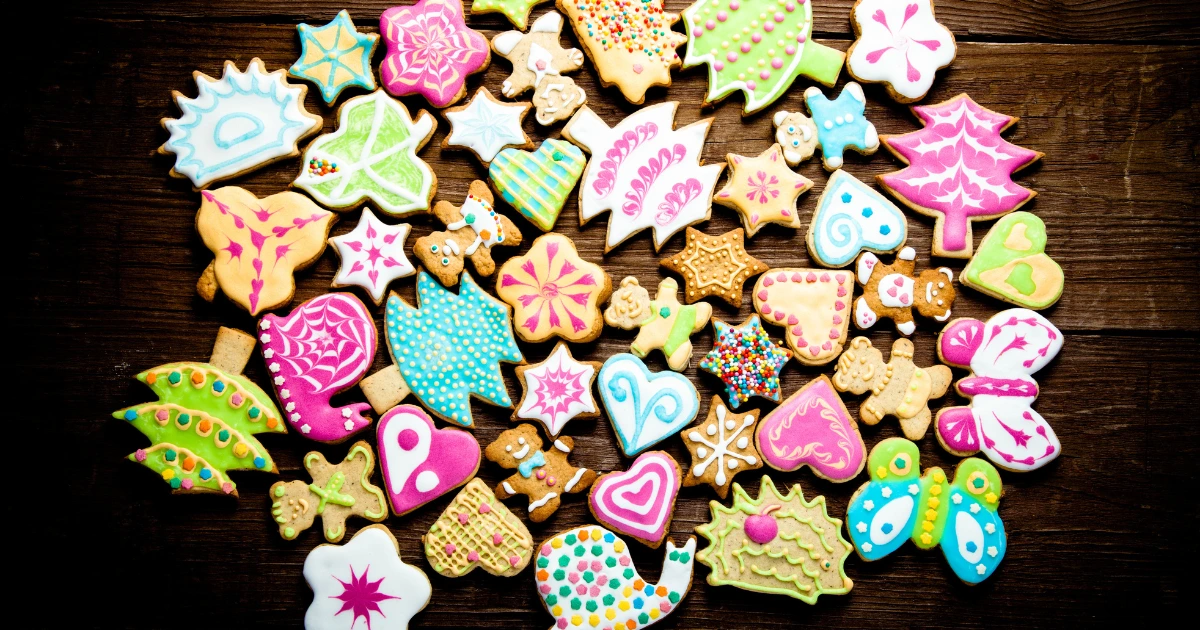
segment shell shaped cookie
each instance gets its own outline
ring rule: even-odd
[[[933,0],[858,0],[851,11],[851,21],[857,38],[847,53],[847,70],[856,81],[884,83],[890,96],[901,104],[915,102],[924,98],[931,86],[937,71],[948,66],[954,59],[957,51],[953,34],[935,20]]]

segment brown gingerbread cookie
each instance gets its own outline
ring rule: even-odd
[[[855,337],[840,358],[832,380],[837,391],[857,394],[872,393],[860,406],[860,419],[867,425],[877,424],[884,416],[891,415],[899,419],[904,435],[911,440],[919,440],[924,436],[932,417],[928,404],[929,400],[942,397],[946,392],[952,379],[951,368],[941,365],[924,368],[917,367],[913,361],[914,346],[910,340],[901,337],[893,343],[891,359],[885,364],[881,352],[873,346],[867,337]]]
[[[433,214],[446,225],[447,231],[434,232],[417,240],[414,246],[414,254],[429,272],[445,286],[457,284],[467,258],[471,260],[477,273],[482,276],[491,276],[497,267],[491,256],[491,248],[498,245],[519,246],[522,240],[521,233],[511,220],[497,212],[494,207],[494,198],[487,184],[479,179],[471,183],[466,199],[460,207],[440,200],[433,208]]]
[[[562,14],[552,11],[536,19],[528,33],[517,30],[509,31],[496,36],[491,43],[492,50],[512,63],[514,72],[502,83],[502,93],[509,98],[514,98],[528,90],[534,90],[533,99],[537,122],[545,126],[568,118],[587,100],[585,91],[576,85],[574,80],[562,74],[582,68],[584,57],[583,52],[576,48],[564,49],[560,43],[563,20]]]
[[[387,504],[381,489],[369,482],[375,467],[375,456],[367,441],[358,441],[350,449],[345,459],[339,463],[331,465],[319,451],[308,452],[303,462],[314,482],[310,483],[299,480],[274,483],[269,490],[272,503],[271,513],[283,538],[291,540],[313,525],[317,516],[321,516],[324,535],[329,542],[338,543],[346,532],[345,521],[352,516],[359,516],[375,522],[382,522],[388,515]]]
[[[760,411],[755,409],[742,413],[731,412],[719,396],[713,396],[707,418],[704,422],[681,433],[686,447],[692,457],[692,465],[687,468],[683,481],[683,487],[709,484],[723,500],[727,497],[734,476],[740,472],[762,468],[762,458],[754,438]]]
[[[530,500],[528,508],[530,521],[543,522],[559,508],[562,494],[586,491],[596,479],[596,472],[585,468],[577,468],[568,463],[567,458],[573,448],[573,440],[569,437],[562,437],[555,440],[551,449],[545,452],[541,450],[543,442],[535,425],[523,424],[505,431],[485,451],[485,458],[507,469],[516,469],[518,472],[498,484],[495,491],[497,498],[504,499],[520,494],[528,496]]]
[[[684,281],[684,300],[688,305],[710,295],[719,297],[735,307],[741,306],[744,281],[767,270],[767,265],[748,253],[744,244],[744,229],[738,228],[717,236],[709,236],[689,226],[686,231],[686,244],[684,250],[677,255],[660,260],[660,266],[680,274]]]
[[[915,249],[906,246],[900,252],[894,264],[885,266],[875,254],[867,252],[860,255],[856,264],[856,275],[858,283],[864,286],[864,292],[854,305],[854,322],[859,329],[869,329],[881,318],[892,319],[900,333],[907,336],[916,331],[912,311],[914,307],[922,315],[944,323],[949,319],[956,294],[953,284],[953,272],[945,267],[927,270],[914,277]]]

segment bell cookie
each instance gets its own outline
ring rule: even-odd
[[[678,493],[683,482],[679,466],[669,454],[663,451],[651,451],[639,455],[628,470],[608,473],[596,479],[589,495],[589,504],[592,514],[600,524],[621,534],[635,539],[652,548],[659,547],[668,534]]]
[[[776,129],[775,140],[782,148],[784,157],[789,166],[795,167],[812,157],[819,145],[816,126],[812,119],[800,112],[789,112],[784,109],[775,113],[772,118],[773,125]]]
[[[678,283],[670,277],[660,282],[655,300],[651,301],[647,290],[640,285],[636,277],[628,276],[622,280],[620,287],[613,294],[609,305],[604,312],[604,319],[608,325],[625,330],[640,329],[631,346],[631,353],[640,358],[644,358],[652,351],[661,349],[671,370],[681,371],[687,368],[690,362],[692,351],[690,336],[704,327],[712,316],[712,306],[703,302],[693,305],[681,305],[678,300]]]
[[[482,458],[481,449],[473,434],[456,428],[437,428],[431,418],[421,408],[414,405],[397,405],[382,415],[377,428],[381,473],[393,514],[402,516],[463,485],[476,475]]]
[[[937,71],[950,65],[956,55],[957,50],[953,34],[936,20],[932,0],[910,0],[904,3],[891,0],[857,0],[851,11],[851,23],[857,38],[847,52],[847,70],[854,79],[862,82],[883,83],[892,98],[901,103],[911,103],[924,99],[932,84]]]
[[[414,5],[393,7],[383,11],[380,20],[380,31],[386,43],[386,54],[379,70],[382,84],[387,91],[396,96],[419,94],[435,107],[442,108],[452,105],[465,95],[465,83],[468,76],[486,70],[492,59],[487,37],[465,25],[462,0],[418,0]]]
[[[740,472],[762,468],[762,460],[753,436],[761,413],[756,409],[743,413],[737,413],[729,410],[719,396],[714,396],[711,401],[706,421],[681,433],[681,437],[692,458],[692,463],[685,471],[683,486],[710,485],[722,499],[727,497],[733,477]]]
[[[685,303],[692,304],[710,295],[721,298],[733,306],[740,308],[742,300],[742,288],[745,281],[767,269],[767,265],[749,254],[745,249],[743,228],[738,228],[717,236],[711,237],[689,226],[686,231],[686,246],[680,253],[660,261],[660,266],[677,273],[683,277]]]
[[[760,421],[755,434],[755,442],[766,464],[772,468],[786,472],[793,471],[807,465],[819,477],[838,483],[848,481],[859,475],[866,461],[866,450],[856,422],[852,418],[828,377],[820,375],[786,399]]]
[[[582,258],[570,238],[558,233],[549,233],[536,238],[527,254],[511,258],[500,267],[496,289],[497,296],[512,306],[516,333],[523,341],[538,342],[557,336],[570,342],[585,342],[595,340],[603,329],[604,321],[600,308],[611,293],[611,280],[603,268]]]
[[[731,153],[726,155],[730,170],[726,185],[713,196],[713,202],[734,209],[739,213],[748,237],[752,237],[766,224],[773,223],[798,230],[802,225],[798,215],[797,205],[800,195],[812,188],[814,182],[788,168],[779,144],[774,144],[757,157],[746,157]]]
[[[617,354],[605,361],[598,376],[597,385],[603,403],[624,454],[631,457],[677,433],[697,416],[700,395],[689,379],[675,372],[652,373],[640,359],[630,354]]]
[[[503,199],[517,210],[542,231],[548,231],[553,228],[570,193],[574,188],[584,170],[586,159],[582,151],[570,143],[556,139],[547,139],[533,152],[510,148],[502,150],[489,166],[488,173],[489,180]]]
[[[519,573],[527,566],[533,555],[533,542],[527,527],[502,504],[483,481],[477,478],[470,481],[443,512],[422,538],[427,558],[434,571],[446,577],[461,577],[478,567],[495,576],[510,577]]]
[[[441,144],[442,148],[461,148],[471,151],[483,164],[489,164],[499,152],[507,147],[522,149],[530,149],[536,146],[523,129],[523,121],[532,107],[529,102],[511,103],[498,101],[486,87],[480,87],[467,104],[445,109],[442,113],[450,124],[451,129]]]
[[[905,246],[892,265],[884,265],[872,252],[861,254],[855,267],[857,282],[863,286],[863,294],[855,301],[854,318],[856,328],[869,329],[881,318],[892,319],[901,335],[912,335],[916,327],[912,312],[914,308],[922,315],[943,322],[949,319],[956,294],[953,284],[953,272],[945,267],[923,271],[919,276],[914,276],[915,250]]]
[[[913,361],[914,347],[912,341],[902,338],[894,341],[889,361],[885,363],[881,352],[872,346],[870,339],[856,336],[840,357],[832,380],[837,391],[856,394],[871,393],[860,407],[859,418],[866,425],[875,425],[888,415],[897,417],[906,438],[917,441],[923,438],[932,418],[928,404],[930,400],[944,396],[953,377],[950,369],[942,365],[920,368]]]
[[[410,231],[410,224],[390,225],[379,220],[369,208],[364,207],[359,221],[355,228],[348,233],[327,239],[338,255],[340,263],[331,286],[335,288],[358,286],[366,291],[376,306],[382,304],[388,286],[393,280],[414,275],[415,269],[405,254],[405,243]]]
[[[501,500],[518,495],[525,495],[529,498],[528,511],[530,520],[536,523],[543,522],[558,509],[563,495],[586,491],[596,478],[596,473],[586,468],[577,468],[568,463],[567,459],[574,445],[572,438],[564,436],[553,441],[552,448],[542,452],[543,442],[536,427],[531,424],[523,424],[505,431],[484,452],[488,460],[506,469],[517,469],[517,473],[500,482],[496,487],[495,494]]]
[[[293,540],[303,531],[311,527],[319,515],[322,520],[322,530],[327,541],[337,544],[346,532],[345,521],[353,515],[379,523],[389,516],[382,490],[369,482],[375,467],[375,458],[367,441],[358,441],[351,447],[343,462],[331,465],[320,452],[311,451],[303,458],[304,466],[313,480],[311,484],[300,480],[274,483],[268,491],[272,501],[271,514],[279,526],[280,535],[287,540]]]
[[[754,315],[736,327],[714,319],[714,348],[699,362],[699,368],[715,375],[724,383],[731,406],[736,409],[754,395],[776,402],[780,401],[780,390],[779,375],[792,355],[790,351],[773,343],[762,326],[758,316]]]
[[[319,88],[322,98],[327,105],[332,104],[343,90],[353,87],[360,87],[372,92],[376,87],[371,61],[379,39],[379,35],[358,32],[348,12],[342,9],[332,21],[323,26],[315,27],[302,23],[297,27],[301,43],[301,56],[288,70],[289,76],[311,82]]]
[[[427,271],[445,286],[457,284],[466,260],[470,259],[476,272],[482,276],[491,276],[496,268],[491,251],[494,246],[519,246],[522,241],[521,231],[508,218],[496,211],[492,194],[486,183],[475,179],[469,186],[468,194],[460,207],[446,201],[439,201],[433,208],[433,215],[446,226],[447,230],[435,232],[416,240],[413,253]]]
[[[784,327],[786,341],[797,360],[806,365],[824,365],[840,354],[848,332],[854,283],[853,274],[848,271],[796,268],[774,268],[761,275],[755,285],[753,296],[754,307],[766,323]]]
[[[1047,238],[1045,226],[1041,218],[1026,212],[1015,212],[1001,218],[989,231],[960,275],[961,283],[998,299],[1034,310],[1042,310],[1056,303],[1062,294],[1065,278],[1061,266],[1045,253]]]
[[[538,364],[517,366],[515,375],[523,394],[512,417],[514,421],[520,419],[535,420],[541,423],[549,437],[555,438],[562,432],[569,421],[578,417],[596,417],[600,415],[599,408],[593,396],[592,386],[601,367],[601,362],[576,360],[565,342],[559,341],[547,358]]]
[[[570,117],[587,99],[586,93],[569,77],[562,74],[581,69],[585,55],[578,49],[564,49],[559,42],[563,25],[563,16],[553,10],[537,18],[527,34],[518,30],[505,32],[493,38],[491,44],[492,50],[512,63],[514,72],[502,83],[502,95],[512,99],[529,90],[534,90],[533,105],[536,109],[535,120],[542,125],[549,125]]]
[[[818,200],[806,238],[809,253],[821,267],[840,268],[850,265],[861,252],[870,251],[879,254],[893,253],[903,248],[907,239],[907,220],[902,211],[883,196],[844,170],[838,170],[831,175],[824,190]]]
[[[865,117],[865,97],[860,85],[849,81],[835,100],[829,100],[818,87],[810,87],[804,93],[805,102],[811,114],[817,130],[817,142],[822,152],[823,165],[826,170],[832,171],[842,167],[844,152],[849,148],[863,155],[871,155],[879,149],[880,141],[876,129]]]

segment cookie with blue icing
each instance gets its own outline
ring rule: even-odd
[[[839,170],[832,174],[818,202],[806,239],[809,252],[818,264],[825,267],[838,268],[850,265],[861,252],[870,251],[878,254],[893,253],[904,247],[907,236],[907,223],[903,212],[881,194],[845,171]]]
[[[500,151],[489,165],[488,178],[502,198],[543,231],[548,231],[552,229],[569,195],[582,175],[586,160],[581,150],[568,142],[555,139],[547,139],[533,152],[510,148]]]
[[[651,372],[641,359],[631,354],[623,353],[609,358],[603,365],[597,378],[601,399],[625,455],[632,457],[677,433],[696,418],[699,405],[699,393],[688,378],[674,372]]]
[[[864,155],[871,155],[881,146],[876,129],[865,117],[865,97],[860,85],[849,81],[835,100],[830,100],[815,86],[807,89],[804,94],[806,104],[816,125],[818,143],[822,152],[823,167],[830,172],[842,167],[845,149],[852,149]]]
[[[371,59],[379,40],[379,35],[358,32],[348,12],[342,9],[332,21],[323,26],[315,27],[302,23],[297,26],[302,48],[299,59],[289,68],[288,75],[314,83],[320,90],[321,95],[326,104],[332,104],[343,90],[350,87],[360,87],[370,91],[375,90],[376,84],[371,64]]]

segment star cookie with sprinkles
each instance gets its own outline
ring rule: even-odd
[[[289,69],[288,74],[298,79],[309,81],[317,85],[326,104],[332,104],[345,88],[358,86],[372,92],[376,87],[371,59],[379,40],[379,35],[359,33],[347,11],[343,10],[329,23],[320,27],[313,27],[307,24],[299,24],[297,28],[301,39],[302,51],[300,57]]]
[[[694,228],[688,227],[686,233],[686,247],[679,254],[661,260],[660,265],[683,276],[685,288],[684,293],[685,303],[690,304],[710,295],[718,297],[738,308],[742,301],[742,285],[748,279],[767,270],[768,266],[749,254],[744,247],[744,230],[739,228],[718,236],[711,237]]]
[[[481,86],[467,104],[446,109],[443,113],[451,126],[450,132],[442,143],[442,148],[462,148],[472,151],[483,164],[489,164],[501,150],[507,147],[531,149],[536,146],[522,128],[523,122],[532,107],[529,102],[508,103],[497,100],[488,89]]]
[[[718,320],[713,320],[716,341],[712,350],[701,361],[698,367],[715,375],[724,382],[731,406],[735,409],[753,396],[760,396],[777,403],[781,400],[779,374],[792,355],[791,351],[774,344],[762,326],[758,316],[753,315],[737,328]]]
[[[737,473],[761,468],[763,464],[754,437],[760,411],[756,409],[741,414],[730,411],[719,396],[713,396],[706,421],[681,434],[692,459],[692,465],[687,468],[683,481],[683,487],[709,484],[723,500],[727,497],[733,478]]]
[[[731,170],[726,185],[712,198],[715,203],[732,208],[738,212],[741,217],[747,236],[752,237],[767,223],[774,223],[798,230],[802,225],[798,216],[797,203],[800,195],[812,188],[814,182],[788,168],[780,144],[774,144],[755,158],[729,153],[726,158]]]

